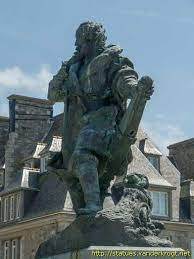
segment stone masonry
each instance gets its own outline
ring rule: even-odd
[[[5,150],[5,145],[8,139],[9,131],[9,118],[1,116],[0,117],[0,158],[4,156]],[[1,164],[1,160],[0,162]]]
[[[53,110],[53,102],[45,100],[29,97],[14,95],[8,97],[9,102],[10,120],[10,128],[9,139],[6,146],[5,159],[6,174],[6,178],[5,185],[7,186],[13,180],[15,172],[23,166],[22,160],[31,154],[36,145],[37,142],[41,140],[44,135],[48,130],[52,124]]]
[[[181,173],[181,176],[182,180],[190,179],[194,179],[194,138],[192,138],[187,140],[168,146],[169,152],[169,157],[172,158],[173,161],[178,169]]]

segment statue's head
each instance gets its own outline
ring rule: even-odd
[[[80,57],[90,56],[92,52],[93,53],[98,53],[104,50],[106,41],[105,31],[102,25],[98,23],[89,21],[81,24],[78,28],[76,32],[76,40],[75,44],[76,46],[76,50]]]

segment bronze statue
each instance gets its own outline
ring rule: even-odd
[[[158,235],[164,227],[163,223],[151,219],[152,201],[148,189],[149,185],[148,178],[140,173],[127,174],[127,166],[132,160],[131,145],[135,143],[137,130],[146,104],[153,92],[153,80],[148,77],[142,77],[138,82],[138,76],[131,61],[127,58],[121,56],[122,49],[114,45],[105,46],[106,37],[102,25],[92,22],[85,22],[80,25],[76,33],[76,51],[70,60],[62,63],[62,67],[49,84],[48,99],[65,103],[62,154],[57,155],[50,160],[49,164],[56,169],[55,172],[65,181],[71,196],[74,209],[78,216],[66,229],[58,233],[42,244],[37,251],[36,258],[48,258],[48,256],[65,255],[69,252],[76,251],[91,246],[115,246],[170,247],[173,243],[164,239],[160,239]],[[112,186],[112,198],[115,194],[114,205],[102,208],[103,200],[112,179],[119,175],[124,175],[123,183],[120,187]]]
[[[153,93],[153,80],[149,77],[142,77],[138,82],[138,75],[134,68],[133,64],[128,58],[121,56],[122,49],[115,45],[110,45],[106,46],[106,40],[105,31],[102,25],[94,22],[85,22],[80,25],[76,32],[76,51],[70,60],[63,62],[61,68],[49,83],[48,99],[57,102],[64,102],[65,106],[64,115],[64,125],[62,154],[63,156],[63,171],[62,176],[65,180],[68,186],[71,196],[74,208],[77,214],[94,214],[102,209],[102,205],[103,195],[114,175],[126,174],[127,165],[132,159],[130,147],[134,142],[138,127],[147,101]],[[131,99],[130,103],[127,108],[127,101]]]

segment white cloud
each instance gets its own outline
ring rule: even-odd
[[[11,68],[7,68],[3,70],[0,70],[0,85],[3,86],[14,88],[23,88],[27,90],[33,90],[37,88],[37,90],[45,91],[46,90],[48,85],[48,81],[51,79],[52,75],[49,70],[47,66],[43,66],[37,74],[31,74],[25,73],[22,69],[17,66],[15,66]]]
[[[156,116],[154,120],[152,121],[143,121],[142,125],[144,129],[149,136],[160,148],[165,154],[168,154],[168,151],[167,146],[168,146],[177,142],[182,141],[188,138],[188,137],[183,131],[179,125],[175,125],[171,124],[164,119],[166,118],[160,115],[161,116]]]
[[[0,114],[3,115],[1,114],[7,115],[8,113],[8,105],[6,102],[6,97],[12,94],[17,94],[31,96],[41,98],[46,98],[47,95],[48,83],[52,77],[52,75],[47,65],[43,65],[40,70],[36,73],[27,73],[23,71],[20,67],[16,66],[0,70],[0,99],[1,97],[0,106]]]

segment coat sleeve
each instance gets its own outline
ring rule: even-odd
[[[117,68],[115,73],[114,74],[112,84],[113,91],[114,93],[117,97],[118,98],[124,101],[125,101],[128,99],[132,99],[135,94],[137,90],[138,79],[138,75],[136,71],[135,71],[132,63],[129,59],[120,57],[119,61],[117,64]]]
[[[66,63],[62,63],[62,65],[57,74],[53,76],[53,79],[49,82],[48,95],[48,99],[55,102],[62,102],[64,101],[65,91],[65,84],[64,84],[68,77],[68,74],[66,70]]]

